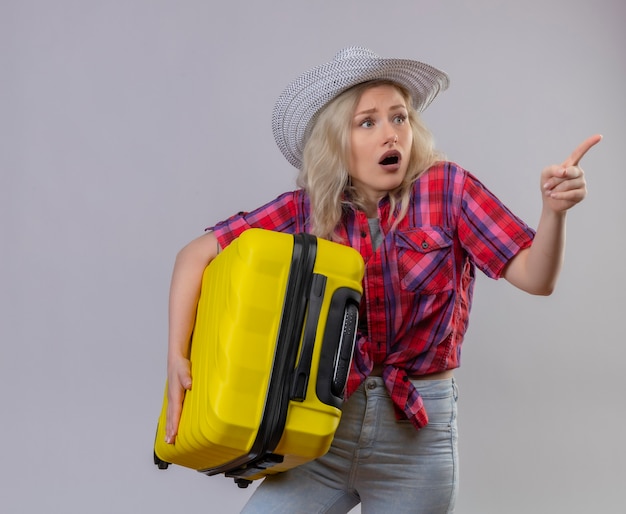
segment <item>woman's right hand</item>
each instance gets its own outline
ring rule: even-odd
[[[181,357],[168,363],[168,384],[167,395],[168,403],[166,415],[166,435],[165,442],[169,444],[174,444],[177,434],[186,390],[191,390],[192,382],[190,370],[190,360]]]

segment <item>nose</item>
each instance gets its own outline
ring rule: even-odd
[[[392,145],[397,143],[398,141],[398,136],[396,128],[393,125],[389,124],[386,128],[387,135],[386,136],[385,143],[383,144],[387,144]]]
[[[389,135],[385,143],[385,144],[389,144],[392,145],[397,143],[398,141],[398,135],[394,133],[394,134]]]

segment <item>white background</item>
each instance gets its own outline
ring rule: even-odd
[[[568,255],[557,292],[549,298],[530,297],[501,282],[479,278],[471,325],[459,370],[461,483],[457,512],[463,514],[620,512],[624,507],[625,462],[624,342],[624,190],[623,150],[626,133],[624,4],[621,0],[431,1],[409,0],[228,1],[174,0],[2,0],[0,7],[0,437],[0,508],[6,513],[105,513],[238,512],[252,490],[238,490],[231,480],[176,467],[161,472],[152,463],[152,445],[165,377],[167,293],[174,257],[179,248],[211,224],[235,212],[254,208],[295,185],[295,174],[273,142],[269,121],[274,101],[288,82],[310,67],[329,61],[342,46],[363,44],[382,56],[421,59],[449,72],[452,86],[424,114],[446,156],[474,172],[521,217],[535,226],[540,211],[539,172],[545,165],[562,162],[582,139],[596,132],[606,139],[584,159],[590,193],[588,199],[569,214]]]

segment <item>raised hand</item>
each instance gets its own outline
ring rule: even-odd
[[[583,170],[578,164],[589,149],[601,141],[602,135],[594,135],[582,142],[562,164],[549,166],[542,171],[541,178],[541,185],[544,196],[544,205],[556,212],[563,212],[569,209],[584,199],[587,193],[586,183]]]

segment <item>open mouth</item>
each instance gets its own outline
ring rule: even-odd
[[[400,153],[394,150],[384,154],[379,162],[380,165],[387,166],[397,165],[400,160]]]
[[[380,161],[380,164],[384,165],[388,165],[397,164],[399,160],[399,157],[397,156],[389,156]]]

